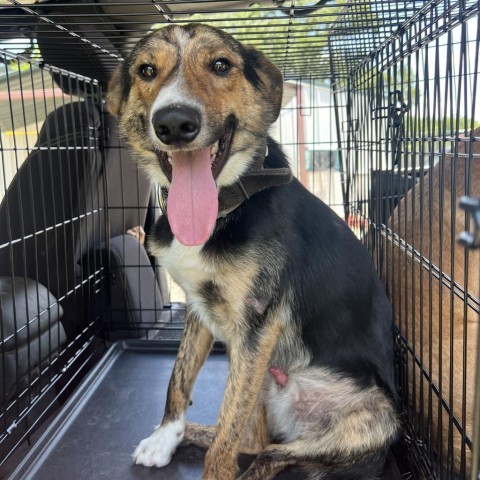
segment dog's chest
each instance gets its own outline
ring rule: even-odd
[[[173,279],[185,291],[188,308],[214,335],[229,343],[229,339],[233,337],[244,321],[246,309],[256,305],[256,301],[252,296],[253,285],[258,272],[258,267],[256,263],[245,258],[240,258],[234,263],[218,260],[209,260],[201,251],[202,247],[186,247],[174,240],[169,247],[155,253],[159,257]]]
[[[202,285],[212,280],[215,276],[216,268],[203,258],[201,251],[202,247],[186,247],[180,244],[178,241],[174,240],[168,248],[162,249],[160,256],[161,261],[175,282],[180,285],[185,292],[188,302],[191,296],[198,292]]]

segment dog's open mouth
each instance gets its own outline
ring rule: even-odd
[[[200,245],[206,242],[213,231],[218,215],[218,193],[215,181],[228,159],[234,130],[233,126],[227,126],[221,137],[211,145],[203,149],[197,150],[180,150],[168,152],[161,152],[157,154],[162,168],[170,182],[167,207],[168,220],[173,233],[179,242],[188,246]]]
[[[224,166],[229,155],[231,143],[234,131],[234,126],[229,124],[225,129],[221,137],[213,144],[209,147],[210,151],[211,169],[213,178],[216,180]],[[162,168],[162,169],[170,182],[172,181],[172,168],[173,158],[176,152],[171,152],[157,151],[157,155]],[[190,153],[194,154],[197,152],[193,151]]]

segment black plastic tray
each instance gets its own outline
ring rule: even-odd
[[[195,447],[180,447],[169,465],[160,469],[133,465],[131,455],[138,442],[149,435],[161,419],[164,410],[167,387],[176,354],[177,342],[130,340],[116,343],[103,358],[65,405],[49,427],[9,479],[62,480],[87,480],[106,479],[133,480],[146,479],[197,480],[201,478],[204,456],[204,451]],[[188,420],[214,425],[223,394],[227,373],[228,359],[215,348],[199,375],[192,398],[193,403],[188,412]],[[280,479],[300,479],[305,477],[295,470],[287,470],[276,478]],[[383,478],[398,479],[396,473],[388,473]],[[248,458],[240,463],[248,466]],[[388,465],[391,472],[394,465]]]

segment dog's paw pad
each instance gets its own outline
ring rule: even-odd
[[[142,440],[137,447],[132,455],[132,459],[135,464],[142,465],[149,467],[155,466],[162,467],[170,463],[171,459],[182,439],[184,434],[184,420],[177,420],[177,421],[164,425],[155,430],[150,437]]]

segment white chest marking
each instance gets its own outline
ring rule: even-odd
[[[202,246],[188,247],[180,244],[175,238],[171,245],[165,249],[162,249],[159,253],[162,262],[176,283],[185,291],[187,304],[191,312],[196,314],[199,320],[218,338],[223,338],[212,318],[210,310],[206,306],[204,298],[200,293],[201,287],[205,282],[214,281],[218,274],[218,270],[215,265],[204,258],[201,254]]]

